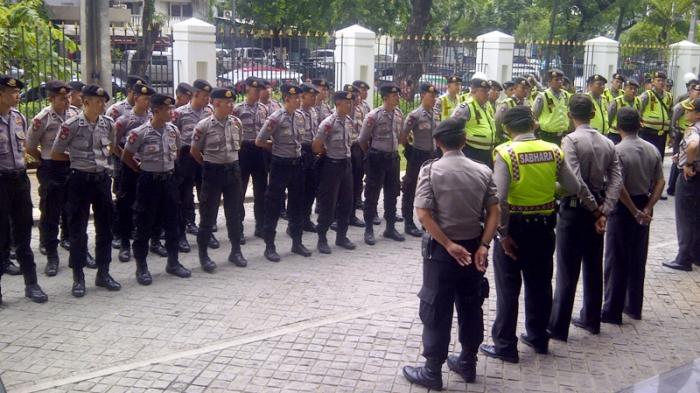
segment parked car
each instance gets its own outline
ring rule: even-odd
[[[151,83],[154,85],[162,84],[163,85],[173,85],[174,64],[172,56],[172,51],[167,51],[153,51],[150,63],[146,68],[146,76],[150,78]],[[136,50],[126,50],[123,60],[113,63],[113,74],[120,78],[125,79],[129,72]]]
[[[268,57],[266,53],[263,49],[255,47],[242,47],[233,49],[232,57],[236,59],[236,65],[249,64],[263,64],[267,61]]]
[[[335,51],[332,49],[320,49],[311,52],[308,60],[313,63],[334,63],[335,61],[334,54],[335,56]]]
[[[231,52],[229,49],[217,48],[216,51],[216,56],[217,64],[220,69],[228,71],[232,69],[233,65],[231,54]]]
[[[244,67],[233,70],[229,72],[220,74],[217,78],[217,86],[228,87],[233,86],[237,83],[251,76],[263,78],[269,80],[274,87],[285,82],[293,82],[298,84],[302,82],[302,74],[288,69],[266,66],[254,66],[250,67]]]

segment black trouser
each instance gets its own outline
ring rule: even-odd
[[[176,212],[178,208],[178,179],[170,172],[159,173],[149,172],[141,172],[137,181],[135,202],[133,206],[134,214],[134,223],[136,231],[132,248],[136,262],[145,261],[148,254],[148,241],[155,229],[162,223],[166,236],[165,247],[167,251],[169,260],[178,260],[178,238],[181,234]]]
[[[475,356],[484,337],[484,325],[482,307],[484,298],[488,297],[488,282],[484,275],[476,269],[474,264],[464,267],[458,264],[440,244],[425,237],[424,242],[428,242],[423,258],[423,285],[418,295],[420,299],[419,315],[423,324],[423,355],[429,365],[439,368],[448,356],[453,315],[453,310],[456,306],[458,320],[458,334],[463,353],[471,354]],[[455,241],[474,255],[479,246],[480,239]]]
[[[607,319],[621,320],[623,310],[640,316],[642,311],[645,270],[648,250],[649,226],[640,225],[622,202],[618,202],[616,208],[608,217],[605,245],[604,284],[605,291],[604,295],[605,301],[602,313]],[[649,199],[648,195],[631,196],[638,209],[643,210]]]
[[[352,180],[353,192],[353,211],[352,215],[354,216],[354,211],[358,206],[362,206],[363,179],[365,174],[364,152],[360,146],[359,142],[355,141],[351,145]]]
[[[353,198],[353,191],[352,164],[350,159],[341,160],[331,159],[326,157],[322,159],[320,169],[320,179],[317,194],[317,201],[319,208],[318,225],[317,229],[319,234],[325,234],[333,221],[336,220],[338,225],[337,234],[338,238],[345,237],[347,233],[349,219],[354,211]]]
[[[302,236],[302,209],[304,194],[304,189],[301,158],[284,158],[272,156],[271,161],[270,174],[270,178],[265,195],[265,211],[263,228],[265,241],[268,246],[274,244],[276,229],[280,214],[281,206],[281,202],[284,196],[285,189],[288,189],[288,215],[289,229],[291,236],[295,241],[299,241]]]
[[[553,143],[559,146],[561,145],[562,137],[563,139],[563,134],[553,133],[555,132],[549,132],[543,131],[538,129],[536,135],[537,133],[537,138],[550,143]]]
[[[413,220],[414,202],[417,180],[420,169],[424,162],[434,157],[434,151],[426,151],[414,148],[412,145],[408,145],[404,151],[404,155],[407,161],[407,165],[402,184],[402,215],[406,225],[415,225]]]
[[[302,214],[302,222],[310,222],[311,213],[318,186],[319,174],[317,162],[318,158],[312,151],[310,144],[302,144],[302,159],[304,183],[304,194]]]
[[[114,195],[113,207],[113,211],[117,211],[116,201],[118,198],[118,193],[119,187],[121,180],[121,170],[123,165],[120,158],[114,155],[110,155],[110,161],[112,164],[112,192]],[[113,238],[120,238],[119,228],[119,215],[114,213],[112,218],[111,229]],[[125,145],[121,144],[119,146],[123,149]]]
[[[675,262],[684,266],[690,267],[693,262],[700,263],[700,179],[699,175],[686,180],[682,171],[678,177],[676,187],[675,205],[677,236],[678,242],[678,253],[675,259]]]
[[[492,328],[492,337],[497,353],[510,353],[517,352],[516,328],[518,316],[518,301],[522,285],[524,282],[525,294],[525,326],[528,337],[536,346],[544,346],[548,345],[547,325],[550,316],[552,303],[552,292],[553,254],[555,246],[555,235],[554,231],[556,216],[534,216],[511,215],[509,223],[509,234],[518,247],[516,251],[517,260],[508,257],[503,250],[500,241],[496,240],[494,246],[494,273],[497,295],[497,305],[496,316]]]
[[[239,160],[241,175],[241,183],[240,216],[241,225],[245,217],[245,210],[243,205],[250,178],[252,177],[253,185],[254,208],[255,228],[260,229],[262,228],[265,212],[265,197],[268,180],[268,154],[265,149],[255,146],[254,141],[243,141],[239,153]]]
[[[105,173],[89,173],[71,169],[67,184],[67,200],[66,207],[68,212],[70,237],[70,251],[69,264],[72,269],[82,270],[86,262],[88,237],[87,228],[90,211],[92,206],[95,233],[95,262],[101,268],[109,266],[111,259],[111,244],[112,236],[111,229],[113,210],[110,186],[111,178]]]
[[[468,145],[465,145],[462,151],[463,151],[464,155],[469,158],[475,161],[482,163],[486,165],[490,168],[493,168],[493,162],[492,149],[478,149]]]
[[[561,337],[566,338],[568,334],[579,275],[583,272],[583,305],[580,311],[580,318],[586,325],[596,329],[600,327],[600,317],[602,302],[603,280],[602,269],[603,247],[604,236],[595,232],[595,219],[592,213],[582,206],[576,197],[568,197],[562,199],[556,231],[557,239],[557,269],[556,286],[551,318],[549,325],[551,331]]]
[[[200,223],[197,241],[199,249],[206,249],[214,227],[216,224],[220,202],[223,197],[227,231],[232,250],[240,250],[240,244],[241,222],[239,216],[240,212],[241,182],[239,161],[228,164],[216,164],[204,161],[202,173],[202,187],[200,203]]]
[[[675,194],[676,184],[678,176],[681,172],[675,162],[671,165],[668,184],[667,191],[668,194],[673,195]],[[673,139],[673,155],[679,154],[680,148],[680,141],[683,137],[682,132]]]
[[[118,184],[116,207],[118,218],[118,228],[117,232],[122,242],[127,244],[132,235],[133,229],[133,206],[136,199],[136,191],[139,174],[124,164],[120,171],[119,186]]]
[[[668,133],[667,131],[660,135],[659,135],[657,130],[652,129],[644,127],[639,132],[639,137],[655,146],[659,152],[663,163],[665,152],[666,142]]]
[[[607,135],[608,139],[609,139],[616,145],[620,143],[622,139],[621,135],[617,133],[611,132],[610,131]]]
[[[367,167],[364,195],[364,219],[368,228],[372,228],[371,224],[373,220],[377,215],[377,206],[380,193],[383,189],[384,195],[384,217],[388,225],[394,225],[396,218],[396,206],[400,188],[400,159],[397,152],[383,152],[375,149],[371,149],[366,153]]]
[[[26,285],[32,285],[37,283],[36,267],[33,253],[30,246],[33,221],[32,214],[32,205],[30,191],[30,181],[24,169],[16,172],[0,173],[0,247],[0,254],[0,262],[5,263],[9,262],[9,246],[12,238],[16,247],[17,259]],[[0,278],[5,270],[5,266],[0,266]]]
[[[195,207],[193,189],[196,188],[199,197],[201,186],[201,167],[192,157],[190,153],[190,146],[182,146],[180,150],[180,154],[177,162],[176,169],[180,182],[179,186],[180,216],[180,226],[181,235],[185,235],[185,230],[186,224],[195,222]]]
[[[57,252],[59,229],[60,221],[65,209],[66,195],[67,195],[66,188],[67,179],[70,172],[70,163],[66,161],[42,160],[42,164],[37,170],[37,174],[40,184],[39,190],[41,211],[40,224],[40,242],[45,248],[48,256],[56,256]]]

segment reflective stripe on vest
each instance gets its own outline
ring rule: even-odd
[[[491,150],[494,146],[496,142],[495,124],[494,119],[488,110],[484,110],[475,100],[471,100],[467,104],[470,109],[470,115],[465,127],[467,145],[480,150]]]
[[[619,96],[615,98],[616,106],[616,114],[612,120],[611,118],[611,127],[610,132],[613,133],[618,134],[617,127],[617,113],[621,108],[626,107],[631,107],[635,109],[639,112],[641,108],[641,99],[635,96],[633,101],[631,104],[629,101],[625,100],[624,96]]]
[[[455,104],[453,105],[448,95],[442,95],[444,96],[440,97],[441,103],[441,119],[445,119],[449,118],[452,112],[456,107],[458,102],[459,102],[459,98],[457,97]]]
[[[607,112],[608,103],[605,97],[601,95],[600,98],[600,102],[593,97],[590,93],[586,93],[591,97],[594,105],[594,116],[590,122],[590,126],[605,135],[609,132],[609,122]]]
[[[542,93],[543,101],[543,107],[538,119],[540,126],[540,130],[544,132],[558,134],[560,135],[567,131],[569,127],[569,119],[567,115],[568,111],[568,105],[569,95],[564,91],[560,91],[560,98],[556,97],[551,90],[548,89]]]
[[[664,92],[662,102],[653,90],[648,90],[647,95],[648,99],[647,104],[641,116],[641,122],[643,127],[655,130],[657,130],[659,135],[661,135],[670,129],[670,116],[669,112],[672,104],[672,98],[669,92]]]

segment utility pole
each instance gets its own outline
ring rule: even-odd
[[[109,0],[80,1],[80,31],[81,53],[81,80],[87,84],[97,84],[111,94],[112,80],[111,46],[109,28],[110,24],[109,17]]]

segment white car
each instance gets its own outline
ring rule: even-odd
[[[244,80],[251,76],[262,78],[274,82],[279,83],[282,81],[293,81],[296,83],[301,83],[302,74],[291,70],[268,66],[253,66],[251,67],[244,67],[236,69],[218,76],[218,80],[221,85],[225,85],[227,83],[231,85]]]

